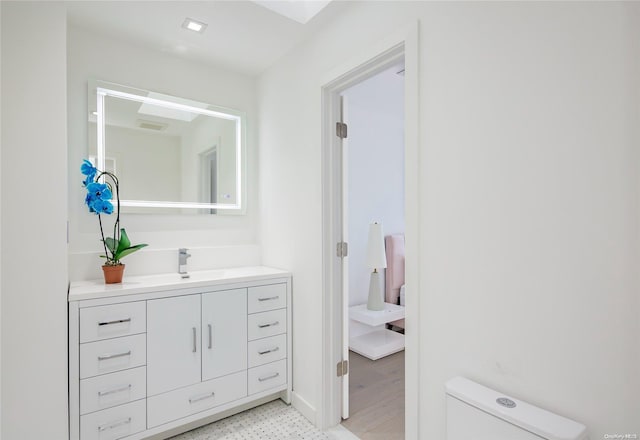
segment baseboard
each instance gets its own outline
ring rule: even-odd
[[[297,393],[293,390],[291,405],[313,424],[318,427],[317,420],[317,414],[316,409]]]

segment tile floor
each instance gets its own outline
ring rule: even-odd
[[[255,408],[182,434],[174,437],[170,440],[338,440],[334,434],[318,430],[303,416],[292,407],[279,400],[276,400]]]

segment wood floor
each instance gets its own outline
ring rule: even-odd
[[[349,360],[350,372],[350,416],[347,420],[343,420],[342,425],[362,440],[404,440],[404,404],[405,400],[404,385],[404,351],[373,361],[351,351]]]

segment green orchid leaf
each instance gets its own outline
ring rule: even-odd
[[[106,239],[105,237],[105,243],[107,247],[112,254],[116,253],[119,246],[118,240],[115,240],[115,239],[111,237],[107,237]]]
[[[131,247],[131,243],[128,237],[124,228],[121,228],[120,240],[115,253],[119,253],[128,248]]]
[[[119,260],[122,258],[147,246],[147,244],[140,244],[133,246],[125,249],[121,251],[120,250],[116,256],[115,254],[115,260]]]

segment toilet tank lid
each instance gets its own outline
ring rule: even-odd
[[[456,377],[449,380],[446,384],[446,393],[451,396],[490,414],[509,422],[515,425],[549,440],[587,440],[587,434],[586,427],[579,423],[503,394],[462,377]],[[514,402],[517,406],[510,408],[497,403],[498,398],[506,398]]]

